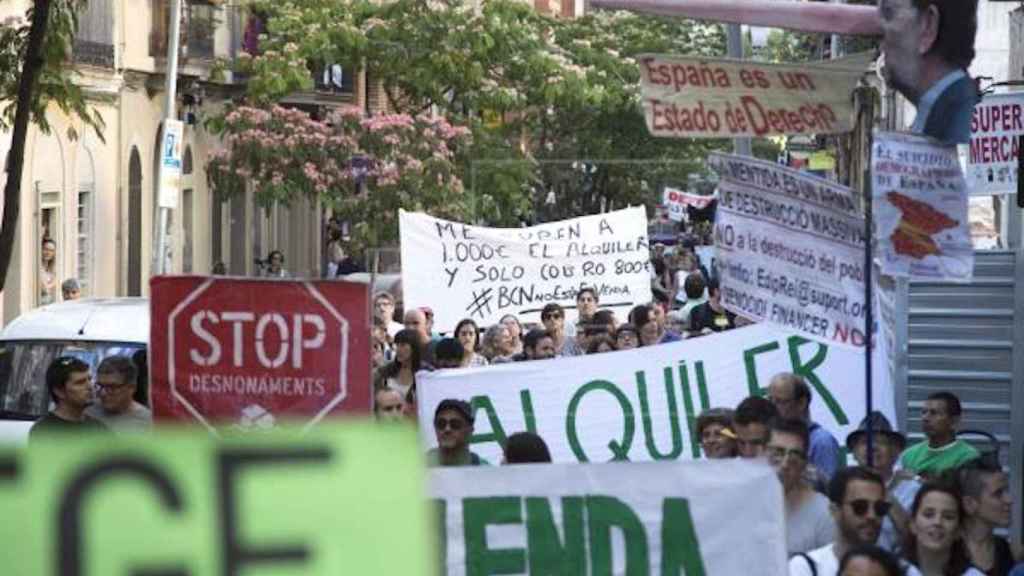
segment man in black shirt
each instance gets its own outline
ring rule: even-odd
[[[711,332],[718,332],[734,328],[736,315],[730,311],[726,310],[721,303],[721,292],[718,280],[712,279],[707,282],[708,301],[694,308],[690,315],[690,331],[695,335]]]
[[[105,426],[98,421],[84,414],[85,409],[94,402],[95,397],[89,367],[86,363],[74,357],[64,356],[54,360],[47,369],[46,376],[47,387],[56,408],[34,424],[29,433],[30,441],[55,432],[76,432],[82,430],[106,430]]]

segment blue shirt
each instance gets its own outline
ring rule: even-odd
[[[839,444],[833,435],[817,423],[811,422],[809,426],[809,439],[810,443],[808,459],[825,477],[826,483],[842,465],[842,454]]]
[[[913,133],[923,133],[930,113],[933,107],[941,94],[950,86],[955,82],[966,75],[962,69],[956,69],[945,76],[929,88],[919,100],[917,104],[917,113],[910,129]]]

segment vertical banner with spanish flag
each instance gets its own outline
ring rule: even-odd
[[[943,144],[929,137],[900,133],[875,133],[872,154],[872,183],[877,246],[882,273],[889,275],[934,280],[969,280],[973,275],[974,251],[971,243],[968,217],[968,194],[955,146]]]

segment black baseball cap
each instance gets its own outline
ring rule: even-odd
[[[466,419],[468,423],[473,424],[474,421],[472,408],[469,403],[462,400],[449,398],[441,401],[435,411],[435,420],[441,412],[445,410],[453,410],[458,412]]]

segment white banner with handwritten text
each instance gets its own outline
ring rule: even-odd
[[[541,309],[550,302],[561,304],[570,320],[576,317],[575,296],[580,287],[592,287],[597,291],[601,308],[611,308],[624,317],[632,305],[651,301],[646,211],[641,206],[607,213],[542,224],[526,228],[501,229],[476,226],[439,219],[422,213],[400,211],[402,278],[405,310],[426,305],[434,310],[434,331],[450,332],[462,318],[471,318],[482,326],[497,323],[505,314],[515,314],[522,322],[539,321]]]

